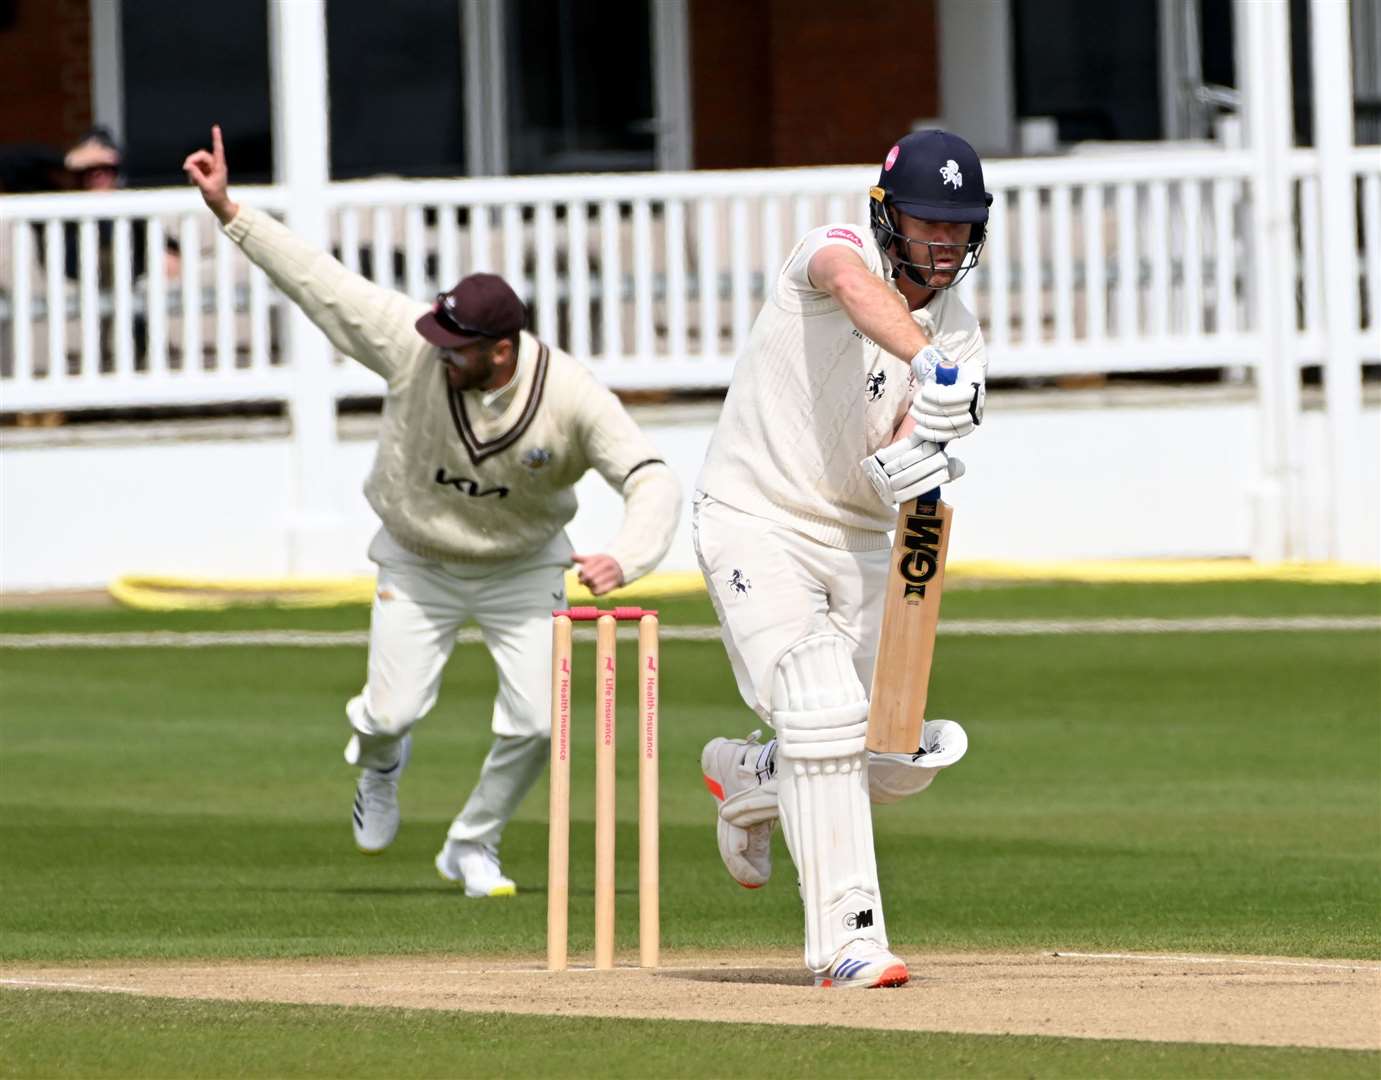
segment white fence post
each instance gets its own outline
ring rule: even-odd
[[[1260,480],[1254,503],[1253,556],[1270,563],[1300,555],[1299,528],[1305,516],[1299,501],[1298,468],[1299,378],[1295,340],[1294,260],[1288,157],[1293,144],[1288,9],[1285,0],[1236,0],[1234,10],[1246,132],[1252,161],[1250,192],[1253,223],[1248,233],[1254,248],[1249,261],[1252,285],[1251,301],[1262,344],[1256,376],[1260,413]]]
[[[325,0],[273,0],[269,6],[272,77],[274,175],[285,195],[286,222],[302,239],[320,248],[328,247],[328,223],[324,195],[329,178]],[[331,371],[334,360],[329,342],[296,306],[287,306],[283,347],[293,373],[289,403],[296,468],[289,535],[288,572],[298,573],[332,564],[332,535],[342,520],[333,492],[337,445],[335,407]],[[375,261],[389,257],[376,246]]]
[[[1370,547],[1361,533],[1358,509],[1363,500],[1358,455],[1365,452],[1360,441],[1361,383],[1357,281],[1358,275],[1355,210],[1356,191],[1352,165],[1353,135],[1352,85],[1348,3],[1335,0],[1312,0],[1310,11],[1315,145],[1318,153],[1318,183],[1316,187],[1321,225],[1321,262],[1333,287],[1322,290],[1324,311],[1324,373],[1329,441],[1330,492],[1328,557],[1348,561],[1364,561]]]

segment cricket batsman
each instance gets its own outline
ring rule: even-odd
[[[870,806],[918,793],[967,750],[967,737],[958,723],[927,721],[916,753],[874,754],[865,750],[868,704],[896,506],[962,476],[963,464],[943,448],[973,431],[982,418],[987,359],[979,323],[952,289],[979,261],[991,204],[978,155],[963,138],[943,130],[909,133],[889,149],[871,196],[869,225],[830,224],[805,234],[779,271],[737,364],[694,496],[692,533],[742,699],[776,732],[772,740],[716,738],[701,754],[706,785],[716,800],[719,849],[728,872],[745,887],[758,888],[770,878],[771,833],[779,819],[797,871],[805,918],[805,961],[820,987],[885,987],[907,982],[907,965],[889,949],[874,853]],[[957,365],[957,381],[943,387],[925,376],[939,364]]]

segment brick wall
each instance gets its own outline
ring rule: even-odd
[[[770,56],[771,4],[766,0],[690,0],[689,13],[693,148],[693,164],[698,168],[735,168],[772,165],[771,100],[771,65],[763,60]]]
[[[875,0],[867,5],[830,0],[690,0],[692,103],[696,168],[715,168],[867,163],[880,160],[889,145],[916,122],[939,114],[935,0]]]
[[[91,125],[90,0],[10,0],[0,4],[0,15],[9,14],[10,18],[0,23],[0,144],[44,144],[59,148],[70,146]]]

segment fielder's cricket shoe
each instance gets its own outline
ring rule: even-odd
[[[826,972],[815,976],[816,987],[841,988],[880,988],[902,986],[909,980],[909,974],[905,962],[885,948],[873,941],[864,939],[852,942],[841,949],[834,962]]]
[[[515,882],[503,875],[496,850],[484,844],[448,840],[435,859],[436,870],[445,880],[456,883],[463,883],[466,897],[506,897],[516,895]]]
[[[398,783],[410,757],[411,735],[401,739],[399,759],[391,768],[384,770],[368,768],[361,769],[352,810],[352,823],[356,846],[363,854],[372,855],[379,854],[393,842],[399,828],[400,814],[398,799]]]
[[[775,771],[775,738],[764,745],[759,742],[760,732],[755,730],[748,739],[713,738],[703,749],[701,762],[705,785],[717,802],[717,841],[722,860],[730,875],[745,888],[758,888],[768,881],[771,871],[771,839],[778,815],[777,786]]]

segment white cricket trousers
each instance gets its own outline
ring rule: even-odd
[[[570,563],[571,545],[563,532],[539,553],[478,575],[473,567],[424,559],[402,548],[382,527],[370,545],[369,556],[379,567],[372,609],[366,686],[346,707],[353,734],[346,761],[363,767],[386,768],[397,760],[401,738],[435,706],[443,672],[463,623],[476,621],[498,671],[498,688],[490,721],[495,739],[470,798],[447,832],[450,839],[497,846],[504,827],[548,760],[550,727],[551,610],[566,606],[564,570]]]
[[[692,535],[708,591],[719,619],[728,656],[744,701],[770,724],[773,677],[782,654],[804,638],[820,632],[837,633],[849,642],[856,674],[865,689],[869,687],[877,651],[891,542],[875,551],[855,552],[828,546],[784,525],[737,510],[702,493],[696,493],[692,515]]]

